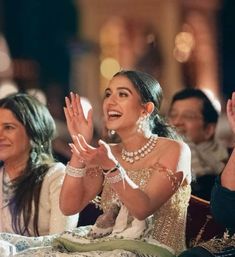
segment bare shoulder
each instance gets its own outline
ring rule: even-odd
[[[188,146],[185,142],[177,140],[161,137],[159,137],[158,141],[160,142],[158,143],[159,147],[163,148],[164,150],[165,148],[169,151],[167,152],[172,151],[180,152],[183,151],[190,151]]]
[[[168,138],[159,137],[159,141],[158,144],[160,153],[159,163],[160,163],[167,167],[173,169],[174,171],[176,167],[178,162],[183,158],[184,159],[190,159],[191,155],[191,154],[190,150],[187,144],[182,141],[170,139]]]

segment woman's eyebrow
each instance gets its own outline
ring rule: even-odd
[[[121,86],[117,87],[117,90],[125,90],[129,92],[131,94],[133,94],[131,90],[129,88]],[[106,88],[104,91],[104,92],[111,91],[112,91],[111,88]]]
[[[132,91],[130,89],[126,87],[121,86],[116,89],[121,90],[127,90],[131,95],[132,93]]]

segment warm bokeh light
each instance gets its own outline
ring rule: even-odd
[[[5,81],[1,83],[0,86],[0,99],[5,97],[11,94],[18,92],[18,87],[11,81]]]
[[[109,80],[110,79],[111,79],[114,74],[120,70],[120,66],[119,63],[116,59],[112,58],[106,58],[101,62],[100,69],[101,73],[103,77]]]
[[[188,32],[181,32],[177,34],[175,40],[175,46],[174,51],[173,53],[177,61],[182,62],[186,62],[189,58],[194,47],[195,43],[195,41],[192,33]]]
[[[30,88],[32,89],[28,89],[27,92],[29,94],[35,97],[39,101],[45,105],[47,104],[47,99],[45,93],[41,90],[37,88]]]
[[[212,103],[214,107],[217,111],[219,113],[221,113],[221,104],[217,97],[215,95],[210,89],[206,88],[201,88],[201,91],[202,89],[204,93],[205,93]]]
[[[0,72],[4,72],[8,70],[10,68],[11,62],[10,58],[8,54],[2,51],[0,51]]]

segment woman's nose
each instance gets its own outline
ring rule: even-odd
[[[117,101],[117,97],[113,94],[111,95],[107,98],[107,103],[111,105],[117,104],[116,103]]]

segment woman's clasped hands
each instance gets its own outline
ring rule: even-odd
[[[105,170],[113,167],[116,165],[117,161],[113,155],[111,151],[110,147],[108,144],[101,140],[99,140],[99,144],[98,147],[94,147],[88,144],[85,139],[81,134],[76,135],[73,135],[73,144],[70,144],[70,146],[74,155],[75,155],[88,167],[98,166]]]

